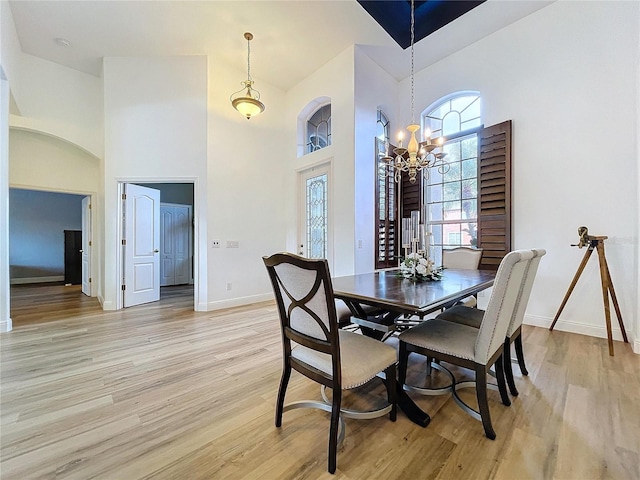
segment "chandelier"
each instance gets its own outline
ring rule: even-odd
[[[265,108],[264,104],[260,100],[260,93],[256,90],[252,88],[254,83],[250,74],[250,42],[253,38],[253,34],[246,32],[243,37],[247,40],[247,80],[241,82],[243,88],[238,91],[233,93],[230,98],[233,107],[248,119],[263,112]]]
[[[391,146],[394,157],[389,154],[390,147],[387,143],[386,154],[383,159],[388,161],[390,166],[393,167],[395,181],[399,183],[401,178],[401,172],[407,172],[411,183],[415,183],[418,171],[425,169],[427,179],[429,175],[429,168],[436,167],[441,174],[448,172],[450,165],[443,160],[446,155],[443,151],[444,138],[440,137],[436,144],[431,141],[429,129],[426,131],[425,140],[419,143],[415,136],[421,126],[415,123],[414,103],[414,37],[415,18],[414,11],[414,0],[411,0],[411,27],[410,31],[411,37],[411,70],[410,74],[411,88],[411,124],[406,127],[410,134],[410,138],[406,148],[402,147],[402,133],[400,134],[398,147]]]

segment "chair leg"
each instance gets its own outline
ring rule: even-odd
[[[506,337],[503,349],[503,353],[502,357],[506,380],[510,391],[513,396],[518,396],[519,393],[516,387],[513,375],[513,371],[511,361],[511,356],[510,339]]]
[[[389,417],[391,421],[395,422],[397,417],[397,413],[396,376],[396,367],[394,363],[385,370],[385,383],[387,391],[388,402],[392,405],[392,409],[389,413]]]
[[[505,380],[505,371],[503,367],[503,357],[502,355],[495,361],[496,377],[499,391],[501,396],[502,402],[505,406],[510,406],[511,402],[508,394],[506,385]]]
[[[328,469],[329,473],[334,474],[337,466],[337,452],[338,432],[341,403],[341,389],[334,388],[332,392],[333,396],[331,417],[330,424],[329,440],[328,459]]]
[[[522,339],[520,334],[514,340],[514,344],[517,358],[520,369],[523,375],[527,376],[528,374],[524,359],[523,352]]]
[[[475,369],[476,379],[476,392],[479,409],[486,437],[493,440],[497,437],[492,427],[488,402],[487,395],[487,384],[486,380],[487,368],[483,365],[476,365]]]
[[[406,382],[406,375],[407,371],[408,359],[409,354],[406,343],[402,341],[399,342],[398,365],[398,378],[399,388],[403,388],[403,387]]]
[[[276,405],[275,424],[276,427],[281,427],[285,396],[287,388],[291,373],[291,366],[288,362],[284,365],[282,374],[278,393]]]

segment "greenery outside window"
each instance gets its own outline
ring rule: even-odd
[[[481,126],[480,107],[480,97],[476,94],[463,93],[459,95],[449,97],[434,107],[423,118],[425,129],[430,128],[433,138],[446,137],[444,150],[447,155],[445,159],[450,165],[449,171],[441,175],[436,168],[430,169],[429,178],[423,177],[426,182],[423,192],[428,228],[432,233],[430,254],[438,265],[442,263],[442,249],[463,246],[477,246],[478,204],[478,132]]]

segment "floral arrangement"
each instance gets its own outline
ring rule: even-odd
[[[435,281],[440,280],[442,276],[442,269],[435,266],[433,261],[419,253],[409,253],[405,258],[401,260],[400,267],[399,276],[416,281],[424,281],[422,280]]]

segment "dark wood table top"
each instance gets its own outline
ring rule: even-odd
[[[332,278],[332,282],[335,297],[350,301],[354,301],[383,308],[387,310],[410,314],[417,313],[427,313],[492,286],[496,271],[479,270],[444,269],[442,279],[438,281],[425,281],[417,282],[397,276],[397,270],[385,271]]]

